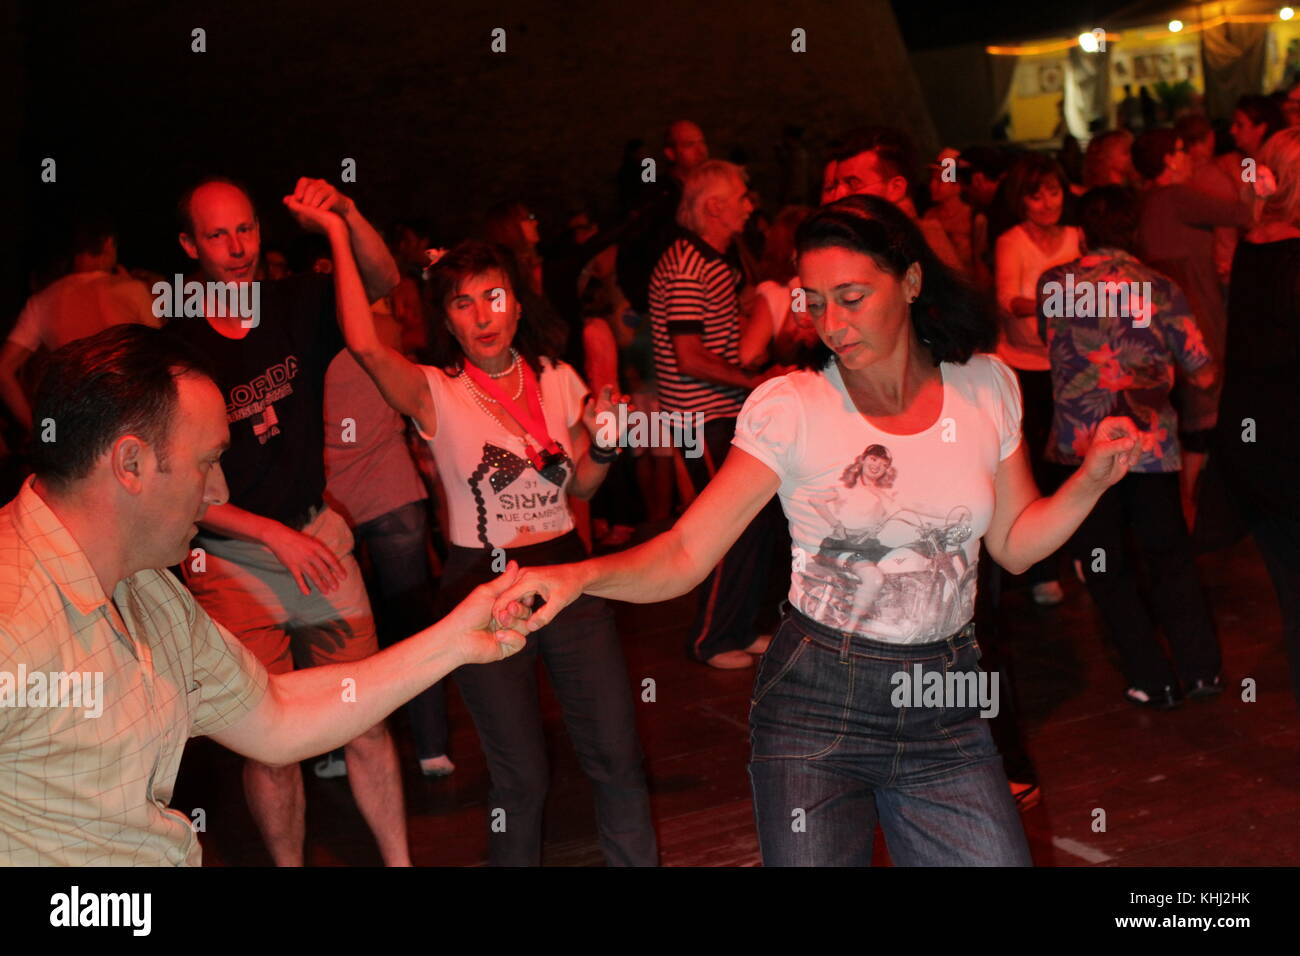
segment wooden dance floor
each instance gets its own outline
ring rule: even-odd
[[[1003,597],[1003,630],[1014,657],[1028,748],[1042,782],[1043,800],[1022,816],[1039,866],[1153,866],[1298,865],[1300,856],[1300,718],[1290,689],[1276,603],[1261,562],[1250,541],[1201,559],[1200,568],[1223,644],[1226,692],[1216,699],[1192,701],[1169,713],[1146,712],[1122,700],[1123,681],[1100,638],[1094,608],[1078,580],[1064,580],[1068,599],[1059,608],[1038,609],[1023,590]],[[670,866],[758,865],[758,854],[746,771],[748,699],[754,672],[719,672],[686,660],[681,642],[694,607],[693,595],[659,606],[617,608],[637,704],[663,864]],[[403,712],[391,719],[400,749],[413,858],[418,865],[484,865],[486,858],[487,774],[471,721],[453,687],[448,693],[455,775],[429,781],[419,774]],[[173,805],[186,812],[204,807],[207,831],[202,835],[205,865],[270,865],[243,799],[239,759],[206,739],[192,741],[184,760]],[[567,741],[555,699],[542,687],[553,774],[546,822],[544,864],[559,866],[601,865],[590,789]],[[307,858],[311,865],[379,865],[379,856],[344,779],[318,780],[306,762]],[[1241,701],[1241,681],[1250,676],[1257,682],[1257,701]],[[656,702],[640,701],[641,681],[649,676],[656,682]],[[1096,809],[1105,810],[1105,832],[1093,830]],[[883,839],[877,833],[877,858],[886,863]]]

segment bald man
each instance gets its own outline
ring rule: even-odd
[[[209,508],[199,528],[192,557],[181,565],[187,585],[208,614],[235,634],[273,676],[288,673],[297,667],[357,663],[378,651],[372,612],[352,550],[353,537],[344,519],[324,503],[323,393],[326,369],[343,346],[337,322],[332,278],[311,273],[260,284],[256,295],[240,295],[241,303],[256,303],[258,315],[226,314],[217,295],[205,295],[203,315],[174,318],[167,331],[188,341],[207,358],[224,399],[231,444],[222,461],[229,485],[229,501]],[[186,192],[178,205],[181,247],[198,263],[201,281],[234,284],[244,292],[259,276],[260,226],[248,192],[229,179],[208,179]],[[400,776],[394,744],[382,721],[345,745],[351,790],[389,865],[409,864]],[[277,865],[303,864],[305,801],[299,765],[273,766],[252,758],[244,766],[244,786],[250,810]],[[323,180],[301,178],[291,194],[297,201],[336,212],[348,223],[351,243],[371,302],[387,294],[399,281],[399,271],[380,236],[348,199]],[[344,433],[348,415],[335,425]]]

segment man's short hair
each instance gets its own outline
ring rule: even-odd
[[[909,192],[916,179],[916,149],[910,137],[899,129],[882,126],[869,126],[854,129],[841,138],[832,155],[833,160],[841,162],[868,151],[873,151],[884,172],[890,176],[901,176],[908,182]]]
[[[32,453],[33,469],[39,480],[59,489],[88,476],[98,460],[119,438],[130,433],[149,443],[157,455],[160,469],[165,471],[171,424],[178,404],[177,376],[194,373],[214,379],[201,354],[183,340],[160,330],[133,323],[114,326],[88,337],[74,341],[53,353],[36,392],[33,413],[36,436]]]
[[[1142,133],[1135,141],[1132,147],[1132,158],[1135,169],[1146,180],[1155,180],[1165,171],[1166,157],[1176,151],[1180,137],[1176,130],[1171,128],[1160,128]]]
[[[251,191],[240,181],[221,175],[211,175],[203,178],[196,182],[183,192],[178,200],[176,209],[177,223],[179,230],[186,235],[193,235],[194,229],[191,208],[191,204],[194,193],[204,186],[218,183],[227,185],[237,188],[247,196],[256,216],[256,207],[253,201]]]
[[[676,215],[677,223],[684,228],[697,234],[701,233],[705,226],[703,215],[703,204],[709,198],[716,195],[735,178],[745,184],[748,180],[743,168],[728,161],[713,159],[702,163],[689,173],[683,185],[683,191]]]
[[[1132,253],[1134,249],[1139,217],[1137,199],[1130,189],[1115,184],[1090,189],[1080,200],[1076,211],[1088,249],[1116,248]]]

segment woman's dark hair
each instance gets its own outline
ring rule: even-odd
[[[39,440],[33,443],[32,464],[36,476],[58,490],[89,475],[97,460],[121,437],[132,433],[152,445],[160,470],[166,470],[171,428],[178,403],[177,377],[186,373],[213,377],[202,356],[181,338],[135,323],[114,326],[54,351],[34,397],[33,418],[38,434],[51,422],[55,431],[51,440]]]
[[[463,368],[464,354],[459,342],[447,327],[446,301],[457,293],[465,280],[492,271],[499,271],[505,278],[510,290],[520,305],[521,314],[513,344],[536,374],[541,372],[540,360],[544,358],[554,363],[564,350],[566,329],[543,299],[533,294],[520,280],[515,259],[508,249],[479,240],[464,240],[450,249],[430,271],[426,286],[431,319],[430,346],[423,358],[428,364],[443,368]]]
[[[1039,191],[1045,182],[1052,179],[1056,180],[1065,198],[1070,196],[1070,187],[1065,171],[1055,159],[1043,153],[1026,152],[1017,157],[1008,170],[999,188],[999,193],[1005,208],[1008,228],[1026,219],[1025,200]]]
[[[1084,195],[1078,205],[1077,212],[1088,249],[1093,250],[1105,247],[1116,248],[1132,253],[1134,249],[1138,220],[1138,206],[1136,198],[1132,191],[1124,187],[1114,185],[1094,188]]]
[[[870,257],[878,268],[901,280],[912,263],[919,263],[922,276],[921,291],[911,307],[911,320],[919,341],[927,348],[935,364],[946,361],[964,365],[976,351],[991,351],[996,343],[996,323],[986,301],[935,256],[921,232],[911,219],[894,204],[874,196],[851,196],[820,208],[799,226],[795,239],[796,254],[801,257],[812,250],[840,248]],[[823,369],[829,365],[834,353],[821,340],[796,362],[803,368]]]

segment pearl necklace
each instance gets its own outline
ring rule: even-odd
[[[490,378],[497,379],[502,378],[510,374],[516,370],[519,360],[519,353],[511,346],[510,351],[512,358],[512,363],[508,368],[499,373],[487,373]]]
[[[462,372],[460,377],[466,389],[478,407],[486,414],[495,419],[498,416],[493,413],[484,400],[500,405],[497,401],[490,396],[482,393],[468,374]],[[511,351],[515,358],[513,368],[518,371],[518,383],[514,394],[510,397],[516,401],[522,396],[524,385],[524,379],[522,366],[517,353],[512,347]],[[492,375],[493,378],[500,378],[512,371],[508,368],[505,372]]]

